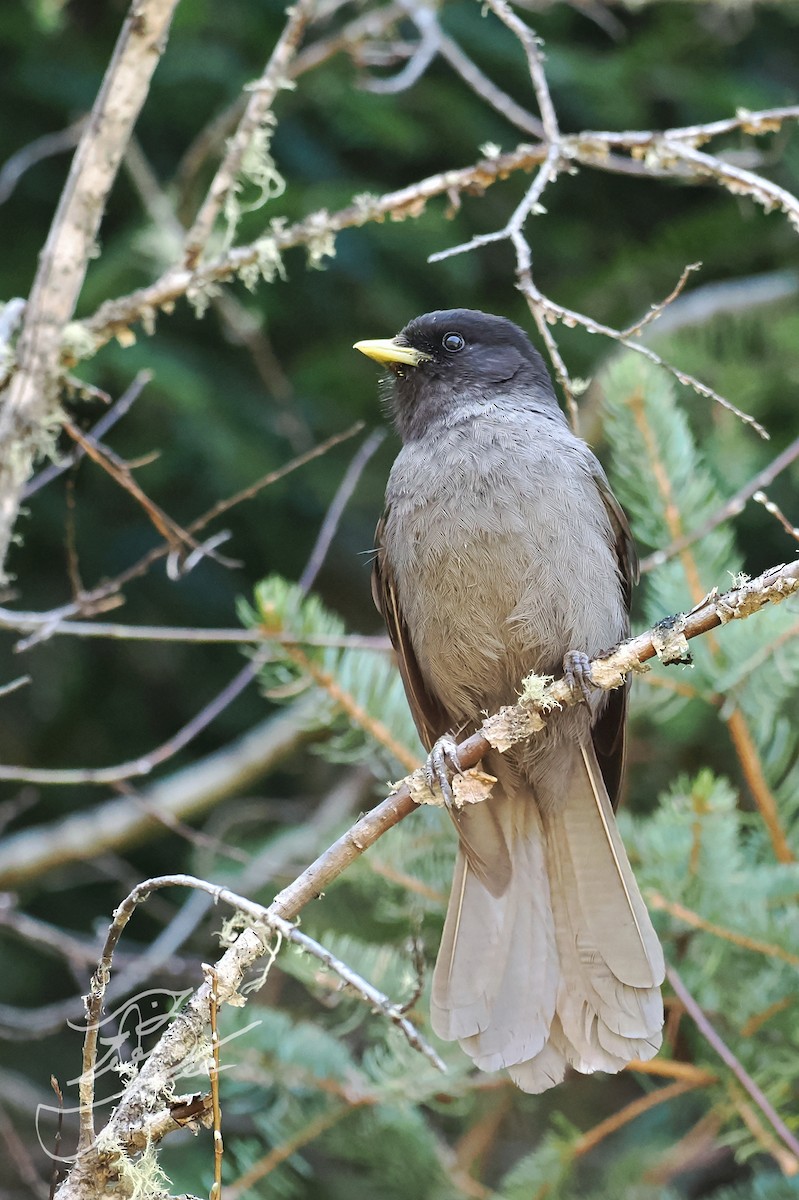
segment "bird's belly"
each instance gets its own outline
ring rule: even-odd
[[[558,669],[564,653],[574,646],[568,575],[566,559],[539,521],[532,535],[530,528],[518,528],[518,518],[509,522],[500,520],[465,531],[448,541],[422,533],[397,580],[398,592],[420,669],[435,693],[447,697],[447,708],[461,720],[474,720],[483,712],[515,700],[523,677],[531,672],[549,673]]]

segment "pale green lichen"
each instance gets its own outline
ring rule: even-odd
[[[83,323],[79,321],[72,321],[65,326],[62,335],[61,349],[63,358],[73,361],[84,361],[93,357],[98,347],[97,340],[93,334],[89,332]]]
[[[285,192],[286,184],[271,154],[271,139],[276,123],[275,114],[268,112],[259,128],[255,130],[243,155],[239,171],[225,198],[223,213],[226,224],[225,249],[232,245],[241,216],[259,209]],[[246,200],[241,195],[248,187],[257,189],[254,198]]]
[[[118,1173],[118,1181],[114,1194],[129,1200],[170,1200],[171,1194],[169,1187],[171,1181],[160,1165],[153,1145],[149,1143],[145,1149],[135,1160],[129,1157],[106,1127],[97,1137],[94,1148],[101,1157],[113,1157],[115,1169]]]
[[[254,291],[257,285],[261,280],[271,284],[278,277],[284,282],[287,277],[275,235],[271,233],[254,242],[252,248],[253,256],[237,270],[238,275],[249,291]]]
[[[534,704],[548,710],[558,705],[548,697],[547,692],[554,680],[552,675],[539,675],[532,673],[523,679],[519,696],[520,704]]]

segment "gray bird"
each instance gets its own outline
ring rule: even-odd
[[[582,1072],[617,1072],[633,1059],[650,1059],[661,1046],[663,955],[613,818],[624,764],[626,689],[591,692],[588,659],[628,636],[630,588],[638,567],[627,521],[592,450],[571,431],[559,407],[544,362],[521,328],[501,317],[458,309],[418,316],[393,339],[357,342],[355,348],[389,368],[389,404],[403,444],[389,477],[384,514],[378,526],[372,593],[389,629],[410,706],[434,776],[440,778],[455,735],[468,735],[487,714],[516,701],[521,682],[528,673],[565,675],[587,695],[587,702],[553,715],[542,733],[504,754],[491,753],[483,764],[498,779],[490,800],[451,811],[460,843],[451,895],[432,986],[432,1026],[442,1039],[456,1040],[482,1070],[506,1069],[521,1089],[538,1093],[562,1081],[567,1064]]]

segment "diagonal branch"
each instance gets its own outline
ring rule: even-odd
[[[777,603],[799,592],[799,560],[789,565],[777,566],[725,593],[712,592],[689,613],[666,618],[655,627],[628,640],[607,655],[600,656],[591,665],[591,676],[596,687],[609,689],[622,686],[628,674],[656,656],[666,663],[686,661],[687,640],[707,633],[731,620],[746,618],[770,603]],[[284,917],[293,917],[373,843],[417,807],[413,796],[434,800],[420,770],[398,785],[389,797],[362,818],[273,901],[272,908]],[[551,710],[580,703],[583,696],[574,694],[563,679],[543,683],[536,698],[504,709],[483,723],[483,727],[458,745],[457,758],[462,769],[473,767],[492,749],[505,750],[540,730]]]

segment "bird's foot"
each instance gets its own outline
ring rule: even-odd
[[[427,783],[432,791],[437,783],[445,804],[449,809],[456,805],[450,782],[451,773],[463,774],[457,755],[457,743],[451,735],[444,735],[435,742],[427,758],[424,768]]]
[[[591,660],[583,651],[570,651],[563,657],[563,669],[564,679],[575,694],[579,694],[589,705],[592,697],[592,690],[596,688],[591,672]]]

